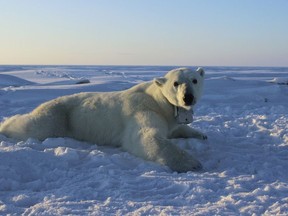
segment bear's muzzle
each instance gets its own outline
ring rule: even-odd
[[[195,98],[193,94],[189,93],[186,93],[183,98],[183,100],[186,106],[191,106],[194,102]]]

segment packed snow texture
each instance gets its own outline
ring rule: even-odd
[[[270,68],[206,67],[205,89],[203,97],[194,110],[195,116],[192,125],[208,135],[208,141],[177,139],[176,144],[198,158],[203,164],[203,171],[178,174],[165,167],[135,157],[119,149],[104,147],[67,138],[47,138],[43,143],[32,138],[21,142],[0,135],[0,215],[134,215],[288,215],[288,84],[288,68]],[[45,101],[61,96],[79,92],[94,91],[114,91],[126,89],[138,83],[161,76],[174,67],[98,66],[0,66],[0,121],[12,115],[26,113]]]

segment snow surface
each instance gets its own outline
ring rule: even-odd
[[[288,209],[288,85],[284,85],[288,78],[288,68],[266,68],[206,67],[205,91],[202,99],[196,107],[193,126],[208,134],[208,141],[186,140],[175,140],[175,143],[197,157],[203,163],[204,171],[178,174],[165,167],[140,159],[118,149],[98,146],[67,138],[48,138],[42,142],[32,139],[18,142],[0,135],[0,215],[165,215],[288,215]],[[161,76],[174,67],[110,66],[0,66],[0,120],[15,114],[29,112],[41,103],[62,95],[88,91],[114,91],[126,89],[140,82],[150,80],[154,77]],[[75,84],[82,80],[85,84]]]

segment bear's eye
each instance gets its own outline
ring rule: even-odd
[[[173,83],[174,87],[178,87],[179,85],[180,84],[176,81]]]
[[[193,84],[197,84],[198,82],[198,80],[196,79],[194,79],[192,80]]]

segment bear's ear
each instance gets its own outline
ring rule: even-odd
[[[199,67],[198,68],[196,71],[197,71],[203,78],[205,73],[203,69],[204,68]]]
[[[166,78],[162,77],[158,78],[156,78],[155,77],[154,82],[157,86],[161,86],[160,87],[164,85],[166,81]]]

